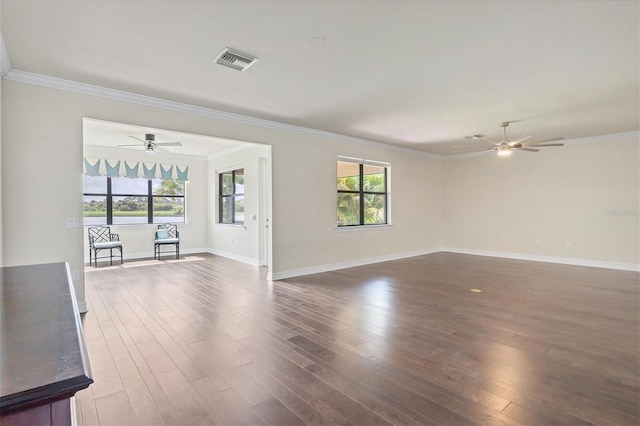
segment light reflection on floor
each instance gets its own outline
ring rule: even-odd
[[[179,263],[197,261],[203,260],[203,258],[198,256],[185,256],[179,259],[173,259],[156,260],[152,259],[133,261],[127,261],[121,265],[117,259],[118,264],[103,266],[102,267],[99,263],[97,267],[90,265],[85,265],[85,272],[88,272],[100,270],[106,270],[122,268],[134,268],[143,266],[158,265],[169,263]]]
[[[357,316],[359,328],[364,331],[383,338],[389,337],[394,325],[395,317],[395,294],[393,290],[393,284],[385,279],[375,279],[362,284],[359,293],[362,297],[360,301],[351,304],[345,313],[351,316]]]

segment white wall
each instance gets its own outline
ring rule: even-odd
[[[4,224],[3,228],[4,262],[6,266],[64,261],[69,262],[72,275],[80,278],[74,281],[77,298],[81,310],[84,304],[84,293],[82,245],[82,228],[66,228],[66,218],[82,218],[82,205],[78,195],[82,188],[82,170],[78,167],[82,161],[82,117],[65,107],[66,93],[55,91],[44,91],[36,86],[18,85],[4,80],[2,89],[3,115],[2,131],[3,137],[2,156]]]
[[[448,160],[443,161],[444,203],[444,246],[452,250],[527,257],[597,265],[637,269],[639,261],[639,145],[637,136],[616,139],[606,142],[569,144],[561,148],[543,148],[539,153],[517,152],[509,157],[491,155]]]
[[[416,153],[411,154],[379,146],[367,146],[330,141],[318,141],[309,145],[299,144],[273,147],[274,200],[273,207],[274,224],[274,240],[280,250],[274,260],[276,277],[292,276],[302,273],[314,272],[435,251],[440,246],[441,198],[441,162]],[[337,159],[338,155],[390,163],[390,185],[391,227],[382,227],[338,229],[336,225],[336,175]]]
[[[440,162],[415,153],[345,141],[337,138],[256,126],[94,96],[11,81],[4,81],[2,90],[3,110],[3,182],[5,263],[9,265],[61,261],[70,261],[71,271],[82,272],[85,253],[85,237],[83,228],[66,228],[66,218],[82,218],[82,165],[83,151],[82,128],[83,117],[271,145],[272,187],[273,273],[276,277],[437,250],[440,244],[441,201]],[[375,230],[339,231],[335,229],[335,172],[337,155],[342,155],[391,162],[393,227]],[[84,283],[82,275],[76,288],[79,304],[84,303]]]
[[[208,199],[209,210],[208,215],[209,230],[208,239],[208,246],[212,253],[221,255],[256,265],[260,264],[260,234],[263,229],[259,202],[261,187],[261,179],[259,162],[261,158],[270,158],[270,146],[264,146],[256,145],[248,148],[211,159],[208,163],[207,181],[209,182]],[[244,202],[245,206],[245,225],[227,225],[218,223],[218,172],[234,170],[244,168],[245,190]]]
[[[381,145],[350,142],[338,137],[285,130],[229,121],[204,114],[182,112],[5,80],[2,85],[2,181],[4,265],[11,265],[60,261],[69,261],[72,272],[80,275],[76,288],[79,305],[84,305],[83,265],[86,239],[83,228],[66,228],[66,218],[82,218],[83,117],[271,145],[272,199],[273,277],[278,278],[440,250],[442,246],[460,249],[512,254],[525,253],[558,259],[580,259],[628,265],[638,263],[638,140],[634,139],[552,148],[538,154],[518,153],[508,159],[492,156],[450,160],[441,160]],[[391,163],[391,210],[392,226],[372,229],[336,230],[335,203],[336,156],[341,155]],[[186,234],[195,246],[214,244],[215,234],[210,235],[205,226]],[[146,241],[146,229],[130,241]],[[201,168],[200,178],[207,179],[206,167]],[[204,204],[211,194],[201,197]]]
[[[3,253],[4,239],[3,229],[4,217],[2,198],[3,198],[2,193],[3,184],[2,175],[2,126],[2,89],[4,82],[2,76],[4,72],[10,68],[8,53],[5,57],[4,52],[6,52],[3,39],[0,33],[0,107],[0,268],[4,265]],[[1,14],[1,2],[0,4],[0,16]]]
[[[166,154],[116,150],[102,150],[95,147],[84,147],[84,156],[91,159],[97,158],[138,162],[154,162],[164,164],[175,164],[181,167],[189,166],[189,180],[186,184],[185,190],[186,196],[186,223],[178,224],[181,240],[180,249],[181,253],[201,252],[207,249],[207,183],[206,160],[202,160],[186,157],[173,156]],[[153,256],[153,243],[154,235],[157,225],[143,224],[135,225],[110,225],[111,231],[118,234],[123,242],[124,258],[129,259]],[[88,240],[85,227],[84,247],[85,261],[88,262]]]
[[[2,200],[3,199],[2,192],[3,185],[2,174],[2,131],[0,131],[0,267],[4,266],[3,253],[3,242],[4,238],[3,229],[4,216]],[[2,87],[4,83],[2,78],[0,78],[0,129],[2,129]]]

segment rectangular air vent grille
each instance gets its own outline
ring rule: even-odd
[[[216,63],[239,71],[243,71],[256,62],[258,59],[250,55],[233,50],[229,48],[225,48],[216,58],[215,61]]]

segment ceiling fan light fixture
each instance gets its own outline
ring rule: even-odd
[[[498,148],[497,152],[499,156],[507,156],[511,155],[512,151],[510,148],[506,147],[501,147],[499,148]]]
[[[137,140],[142,143],[142,147],[145,152],[153,152],[157,151],[170,152],[162,147],[167,146],[183,146],[181,142],[176,141],[170,142],[155,142],[155,134],[146,133],[144,140],[134,135],[126,135],[129,137]],[[127,147],[131,146],[135,146],[140,147],[139,144],[130,145],[132,144],[121,144],[117,146]]]
[[[503,139],[499,142],[486,138],[485,135],[477,134],[463,137],[466,139],[481,139],[485,142],[493,144],[492,147],[476,151],[474,152],[482,152],[495,151],[500,156],[510,156],[513,150],[532,152],[537,152],[541,150],[538,148],[557,146],[562,146],[562,143],[547,143],[562,139],[562,137],[558,137],[536,142],[528,142],[533,136],[526,136],[513,139],[508,139],[506,130],[510,123],[511,122],[502,122],[501,127],[503,130]]]

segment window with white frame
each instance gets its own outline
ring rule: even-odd
[[[388,224],[388,176],[389,164],[371,161],[339,157],[337,163],[337,226],[340,227]]]

